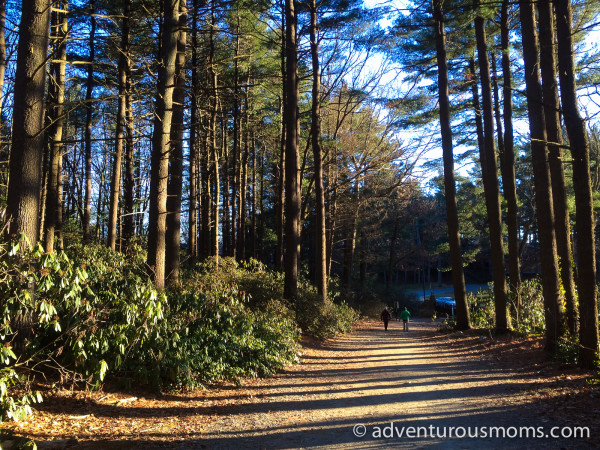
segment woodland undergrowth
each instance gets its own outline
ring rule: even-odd
[[[312,284],[300,281],[298,298],[293,303],[283,298],[283,275],[268,269],[258,261],[239,263],[230,258],[210,259],[181,271],[180,282],[161,293],[154,289],[145,262],[145,254],[141,247],[134,247],[126,254],[114,252],[102,246],[75,244],[60,252],[45,253],[40,245],[27,249],[22,240],[0,245],[0,294],[2,319],[0,323],[0,420],[19,420],[32,412],[31,405],[43,399],[35,387],[40,382],[97,389],[109,381],[118,382],[123,388],[143,386],[160,391],[181,388],[193,389],[219,380],[239,381],[243,377],[267,376],[298,360],[300,351],[299,340],[303,332],[322,340],[350,330],[358,315],[353,309],[338,301],[322,302]]]

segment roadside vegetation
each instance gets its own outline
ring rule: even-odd
[[[268,269],[258,261],[238,262],[231,258],[211,259],[183,271],[179,283],[163,292],[156,290],[147,274],[144,250],[136,248],[128,254],[118,253],[102,246],[75,244],[68,246],[64,252],[47,253],[39,246],[22,250],[25,241],[0,245],[0,295],[2,299],[0,397],[2,419],[20,419],[32,412],[31,405],[43,399],[36,389],[37,383],[98,389],[108,381],[125,389],[142,386],[159,391],[180,388],[196,388],[220,380],[238,381],[243,377],[267,376],[298,360],[300,350],[299,339],[304,332],[322,340],[350,330],[359,315],[346,304],[332,301],[323,302],[309,283],[301,281],[295,304],[283,298],[283,275]]]

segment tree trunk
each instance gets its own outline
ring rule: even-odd
[[[392,278],[395,265],[396,253],[396,242],[398,237],[400,221],[397,217],[394,222],[394,225],[390,243],[388,267],[386,279],[386,287],[389,289]]]
[[[149,215],[148,224],[148,249],[147,264],[153,271],[154,283],[159,290],[165,287],[166,225],[167,188],[169,167],[170,138],[173,104],[173,95],[175,79],[175,67],[177,52],[177,43],[179,0],[164,0],[164,23],[161,39],[161,55],[158,76],[158,86],[156,100],[152,148]]]
[[[226,118],[221,118],[222,146],[222,157],[224,162],[223,169],[224,177],[223,212],[222,225],[223,233],[223,253],[226,255],[231,255],[231,247],[232,245],[231,240],[230,199],[229,195],[231,178],[230,175],[229,154],[229,149],[227,144],[228,132],[227,134]]]
[[[556,12],[560,90],[564,119],[571,148],[576,215],[575,229],[576,235],[577,270],[577,287],[580,312],[580,340],[579,363],[582,367],[591,368],[595,365],[599,347],[597,297],[593,198],[592,199],[589,157],[590,150],[584,121],[579,114],[576,88],[572,34],[572,9],[570,0],[556,0],[554,4]]]
[[[562,333],[560,303],[560,294],[556,242],[554,230],[554,215],[552,199],[552,190],[546,148],[546,127],[544,114],[542,88],[539,71],[538,48],[538,38],[535,25],[534,5],[527,0],[520,0],[520,7],[523,53],[527,94],[528,114],[530,127],[532,158],[539,238],[546,326],[546,349],[552,353],[556,348],[557,341]]]
[[[482,105],[484,132],[484,152],[481,156],[482,175],[487,212],[492,260],[494,287],[493,285],[496,317],[496,330],[502,333],[508,330],[507,303],[505,270],[502,234],[501,212],[497,174],[496,153],[494,135],[493,112],[491,88],[490,69],[487,47],[484,19],[480,14],[479,5],[479,0],[474,0],[474,6],[476,10],[475,26],[482,93]]]
[[[361,290],[365,288],[366,277],[367,271],[367,260],[366,262],[368,244],[366,235],[363,229],[360,231],[359,246],[359,251],[360,255],[359,264],[359,278],[360,286]]]
[[[128,45],[128,18],[124,17],[123,22],[121,40],[121,44],[118,67],[118,100],[117,119],[115,135],[115,145],[110,193],[107,244],[108,247],[115,251],[117,238],[119,213],[119,203],[121,188],[121,177],[122,159],[125,137],[125,131],[127,104],[126,103],[127,71],[128,59],[127,53]],[[91,121],[90,123],[90,133],[91,131]]]
[[[325,203],[328,210],[325,217],[329,219],[327,225],[326,248],[326,263],[327,271],[326,275],[330,276],[331,272],[333,247],[336,226],[337,210],[337,190],[335,186],[337,181],[336,176],[335,167],[330,164],[329,168],[334,167],[333,177],[330,169],[328,172],[328,176],[329,184],[332,185],[330,199]]]
[[[90,238],[90,224],[91,206],[92,184],[91,175],[92,153],[92,144],[91,140],[92,130],[92,119],[93,107],[91,99],[94,82],[93,78],[94,72],[93,64],[95,59],[95,32],[96,28],[95,9],[95,4],[94,0],[90,0],[90,25],[89,48],[89,64],[87,70],[86,95],[86,114],[85,137],[85,159],[86,163],[85,170],[85,181],[86,185],[83,222],[83,234],[84,242],[89,242]]]
[[[211,198],[212,205],[211,208],[212,213],[211,228],[211,248],[210,252],[218,261],[219,251],[219,210],[220,188],[220,175],[219,158],[217,144],[217,117],[219,97],[218,96],[218,77],[215,65],[215,52],[214,33],[216,26],[216,19],[214,11],[214,0],[211,5],[212,10],[211,15],[211,25],[209,59],[209,73],[211,85],[211,102],[210,133],[211,137],[210,142],[210,159],[213,196],[212,194]]]
[[[59,195],[59,179],[62,175],[59,169],[62,165],[60,161],[62,157],[63,147],[62,141],[64,120],[63,119],[65,88],[66,44],[68,36],[68,29],[67,16],[68,2],[59,6],[60,12],[54,10],[51,15],[51,26],[55,52],[54,60],[51,64],[50,71],[52,75],[49,88],[48,103],[49,108],[48,115],[51,121],[49,133],[50,155],[50,164],[47,185],[45,231],[44,236],[45,248],[46,252],[53,252],[55,244],[55,234],[58,217],[58,207],[62,199]]]
[[[181,211],[183,180],[183,151],[184,127],[185,79],[185,66],[187,39],[186,27],[187,23],[187,11],[185,1],[180,1],[179,8],[179,19],[176,62],[175,85],[173,96],[173,113],[171,131],[170,175],[167,189],[168,195],[167,203],[166,240],[166,263],[165,272],[169,283],[173,285],[177,284],[179,280],[181,231]]]
[[[504,142],[504,151],[502,155],[502,176],[503,192],[507,207],[506,218],[508,233],[509,280],[511,292],[515,299],[518,320],[521,308],[520,288],[521,284],[519,252],[518,225],[518,208],[516,188],[514,153],[514,137],[512,119],[513,102],[512,97],[512,77],[509,48],[510,44],[509,40],[508,11],[509,0],[503,0],[501,10],[501,35],[503,86],[503,92]]]
[[[343,255],[343,270],[342,281],[347,289],[351,286],[356,237],[356,233],[358,214],[358,207],[359,195],[357,191],[355,195],[356,206],[352,212],[349,212],[344,229],[344,237],[343,246],[344,250]]]
[[[255,259],[257,258],[257,250],[256,246],[257,240],[257,217],[258,213],[257,208],[257,167],[257,144],[254,130],[253,129],[251,138],[252,158],[252,168],[251,172],[252,176],[251,190],[252,190],[250,218],[249,247],[249,257]]]
[[[457,326],[460,330],[470,328],[469,310],[468,310],[460,244],[460,240],[456,192],[454,177],[454,166],[452,136],[450,116],[448,70],[445,39],[444,20],[441,0],[433,0],[432,4],[435,30],[438,73],[438,82],[440,113],[440,120],[443,156],[444,170],[444,181],[451,265],[455,300],[457,308],[456,312]]]
[[[257,258],[261,261],[265,262],[265,248],[264,244],[265,226],[264,202],[265,184],[265,161],[266,157],[265,147],[263,146],[260,158],[260,176],[258,200],[258,212],[259,210],[257,238],[258,253]]]
[[[313,71],[311,135],[315,169],[316,223],[315,229],[316,235],[316,277],[318,293],[322,296],[323,301],[327,300],[326,250],[326,228],[325,205],[323,182],[323,168],[321,142],[320,107],[320,81],[319,48],[317,14],[317,7],[316,0],[311,0],[310,7],[311,20],[310,33],[312,64]]]
[[[238,212],[239,203],[238,199],[239,187],[239,162],[241,143],[240,144],[241,132],[241,126],[239,94],[239,60],[238,58],[240,46],[239,31],[239,12],[238,10],[236,40],[234,50],[234,55],[235,59],[234,64],[233,115],[233,150],[231,159],[232,163],[231,168],[232,172],[231,193],[231,256],[237,257],[238,237],[237,233],[238,225]]]
[[[202,138],[203,145],[201,149],[200,158],[201,183],[202,187],[201,198],[201,248],[200,253],[203,258],[210,256],[211,219],[211,207],[212,201],[210,173],[209,150],[210,145],[209,141],[210,137],[207,129]]]
[[[39,237],[39,220],[38,216],[41,186],[41,167],[44,137],[43,131],[44,121],[44,93],[46,78],[45,64],[47,56],[49,36],[50,0],[23,0],[18,45],[17,63],[14,88],[13,113],[13,136],[9,167],[9,180],[7,202],[7,212],[8,226],[6,230],[7,236],[24,234],[31,245],[35,245]]]
[[[278,173],[275,200],[276,198],[275,211],[275,223],[277,240],[274,259],[274,265],[277,271],[284,269],[284,245],[285,207],[285,173],[286,175],[285,162],[286,152],[285,147],[287,139],[286,132],[287,97],[286,64],[285,58],[286,54],[286,37],[285,26],[286,20],[285,15],[284,0],[280,3],[282,4],[281,53],[282,93],[280,101],[279,114],[281,118],[280,149],[280,158],[277,173]]]
[[[0,140],[4,139],[8,131],[5,122],[3,113],[4,109],[3,107],[5,98],[3,94],[3,89],[5,78],[5,74],[7,63],[7,58],[5,34],[6,30],[5,24],[6,22],[6,0],[0,0]],[[4,196],[0,194],[0,198],[4,198]],[[5,146],[0,146],[1,148]]]
[[[285,227],[285,262],[284,295],[287,299],[295,300],[297,293],[300,233],[300,181],[298,176],[299,162],[298,142],[299,138],[298,119],[298,71],[296,29],[297,25],[296,21],[295,0],[285,0],[286,22],[286,115],[285,176],[285,216],[286,220]]]
[[[189,190],[188,241],[188,254],[190,261],[190,265],[194,264],[198,255],[197,250],[197,197],[198,193],[196,165],[197,161],[198,129],[199,124],[198,117],[198,56],[197,52],[198,40],[198,0],[192,0],[192,6],[193,10],[192,15],[191,44],[191,95],[190,118],[189,153]]]
[[[540,45],[540,65],[542,80],[544,107],[549,154],[548,154],[552,188],[552,195],[555,218],[555,229],[560,273],[566,309],[567,326],[572,336],[578,336],[578,310],[576,301],[571,249],[570,235],[571,231],[567,197],[565,176],[563,167],[562,136],[559,113],[560,107],[558,96],[556,65],[554,49],[555,38],[554,29],[554,14],[549,0],[538,2]]]
[[[481,106],[479,97],[478,84],[475,66],[475,58],[474,55],[469,58],[469,68],[472,78],[471,87],[473,103],[473,106],[475,117],[476,132],[478,148],[481,159],[485,155],[484,144],[484,138],[483,123],[481,111]],[[483,159],[479,162],[483,165]]]
[[[238,236],[237,258],[240,260],[246,259],[246,227],[247,205],[247,184],[248,176],[247,171],[248,167],[249,147],[249,105],[248,101],[249,89],[249,75],[247,76],[244,100],[244,112],[245,126],[243,127],[244,141],[244,149],[240,160],[239,183],[239,203]]]
[[[135,154],[133,142],[133,118],[132,103],[131,80],[131,68],[129,60],[130,56],[129,45],[129,39],[131,8],[131,0],[125,0],[124,3],[121,43],[121,50],[125,56],[125,115],[124,119],[126,134],[125,174],[123,186],[124,202],[123,233],[123,238],[127,247],[135,234],[134,227],[134,202],[135,178],[134,165]]]

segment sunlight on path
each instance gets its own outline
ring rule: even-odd
[[[315,448],[356,448],[415,447],[432,446],[442,448],[545,448],[559,444],[557,440],[497,438],[498,434],[507,433],[510,438],[521,427],[540,427],[535,433],[548,433],[554,424],[536,420],[535,404],[512,404],[511,394],[523,389],[513,374],[499,371],[488,362],[447,350],[439,346],[440,338],[434,332],[434,323],[413,321],[410,333],[403,332],[398,322],[392,322],[388,333],[375,324],[333,342],[325,349],[310,349],[301,364],[274,378],[244,387],[256,392],[235,404],[218,408],[216,416],[196,435],[176,448]],[[450,433],[460,435],[464,433],[480,433],[477,439],[449,437]],[[570,441],[567,445],[581,447],[585,442]],[[480,436],[496,433],[493,438]],[[506,427],[492,430],[488,427]]]

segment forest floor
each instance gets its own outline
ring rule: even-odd
[[[600,433],[600,389],[589,381],[593,374],[544,359],[540,340],[510,337],[491,339],[474,332],[441,334],[431,321],[417,320],[410,323],[411,330],[403,333],[401,322],[393,322],[386,333],[379,322],[361,322],[354,333],[323,343],[306,343],[302,362],[269,379],[246,380],[239,386],[224,384],[197,391],[157,396],[141,393],[62,391],[44,393],[45,399],[33,416],[18,424],[7,424],[14,434],[34,439],[40,448],[88,448],[99,449],[166,448],[182,449],[193,448],[418,448],[426,446],[446,448],[591,448],[598,445]],[[545,436],[551,433],[575,434],[581,431],[569,427],[589,427],[589,437],[557,439]]]

